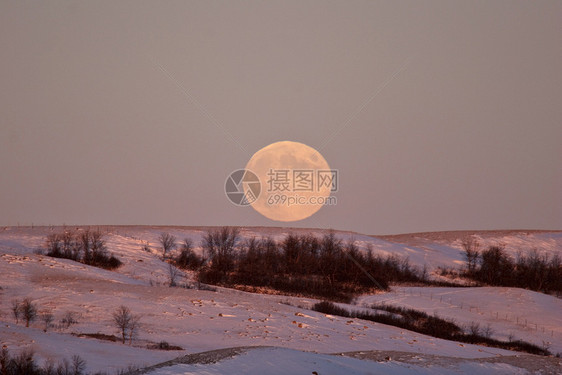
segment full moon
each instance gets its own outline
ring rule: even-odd
[[[272,220],[288,222],[302,220],[309,217],[318,211],[324,204],[331,193],[331,171],[329,165],[321,154],[313,148],[301,143],[289,141],[284,141],[271,144],[261,149],[255,153],[246,165],[246,170],[250,170],[257,175],[261,183],[261,195],[250,204],[259,213]]]

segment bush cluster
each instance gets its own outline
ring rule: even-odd
[[[153,344],[149,344],[147,347],[150,349],[163,350],[170,351],[179,350],[183,350],[183,348],[179,346],[170,344],[166,341],[160,341],[160,342]]]
[[[12,355],[8,350],[5,345],[0,352],[0,375],[82,375],[91,374],[86,372],[86,361],[78,355],[73,355],[70,360],[65,358],[61,362],[57,363],[51,360],[47,360],[41,367],[36,361],[34,352],[31,350],[24,350],[16,355]],[[138,368],[131,366],[127,368],[115,371],[114,375],[122,375],[138,373]],[[91,375],[110,375],[105,372],[96,372]]]
[[[17,299],[12,300],[11,309],[12,314],[17,324],[19,323],[20,319],[25,322],[26,328],[38,318],[43,322],[45,333],[50,328],[67,329],[71,326],[78,323],[75,313],[69,311],[65,312],[59,323],[55,323],[55,317],[50,310],[40,310],[37,304],[33,302],[31,298],[27,297],[21,301]]]
[[[387,305],[373,305],[369,307],[374,310],[381,310],[386,312],[354,311],[350,311],[327,301],[323,301],[314,305],[312,309],[321,313],[359,319],[367,320],[398,327],[438,338],[472,344],[482,345],[543,355],[550,355],[550,351],[533,344],[519,340],[507,342],[491,338],[490,335],[482,334],[479,329],[474,329],[474,327],[468,327],[467,332],[453,322],[434,316],[429,315],[425,312],[413,309]]]
[[[547,254],[540,254],[537,250],[533,250],[527,255],[521,253],[514,259],[507,254],[503,246],[492,246],[481,252],[474,247],[470,248],[465,247],[465,257],[467,261],[466,276],[474,280],[488,285],[524,288],[544,292],[562,292],[562,260],[558,254],[551,256]]]
[[[290,234],[280,241],[269,238],[252,238],[242,241],[236,228],[225,227],[208,231],[202,241],[203,256],[199,256],[193,252],[190,241],[183,244],[180,254],[175,260],[178,266],[196,270],[199,282],[235,287],[246,286],[271,288],[286,293],[306,295],[339,301],[349,301],[355,294],[374,289],[387,290],[390,282],[401,282],[430,283],[425,272],[411,265],[408,260],[395,255],[385,256],[375,255],[372,250],[361,252],[353,242],[344,243],[332,233],[327,234],[320,238],[309,234],[300,235]]]
[[[61,233],[53,233],[48,236],[45,244],[44,253],[48,256],[69,259],[93,266],[108,269],[114,269],[119,267],[123,263],[113,255],[108,254],[107,247],[103,235],[100,231],[91,231],[87,229],[83,231],[76,231],[66,230]]]
[[[25,298],[21,303],[18,299],[14,300],[13,299],[11,308],[13,316],[16,320],[16,324],[19,323],[19,319],[22,318],[25,322],[27,327],[37,318],[38,310],[36,304],[32,302],[31,298]]]

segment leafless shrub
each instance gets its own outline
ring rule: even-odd
[[[84,359],[83,359],[78,355],[73,355],[72,358],[72,369],[73,375],[77,375],[81,374],[85,371],[86,367],[86,363]]]
[[[138,333],[138,330],[140,326],[140,316],[132,314],[130,309],[127,306],[121,305],[114,312],[112,316],[114,325],[118,330],[120,334],[122,339],[122,343],[124,344],[128,338],[131,345],[133,340]]]
[[[161,245],[163,254],[163,258],[166,258],[167,254],[172,251],[177,247],[176,238],[176,237],[168,233],[161,233],[159,237],[159,241]]]
[[[467,328],[468,332],[468,334],[475,336],[479,336],[481,332],[480,325],[479,323],[475,322],[471,322]]]
[[[13,316],[16,321],[16,325],[17,324],[19,323],[20,313],[20,303],[18,299],[16,299],[12,301],[11,309]]]
[[[169,276],[169,285],[170,287],[174,287],[177,286],[177,279],[180,274],[180,271],[174,265],[170,264],[168,264]]]
[[[477,239],[473,236],[469,236],[462,240],[462,245],[467,264],[467,270],[469,275],[473,275],[476,269],[479,255],[479,250],[480,244]]]
[[[491,326],[492,325],[488,323],[482,330],[482,335],[486,338],[491,338],[494,332]]]
[[[178,267],[185,269],[197,270],[201,267],[203,263],[203,259],[193,251],[192,241],[186,237],[180,247],[180,254],[176,257],[175,262]]]
[[[48,329],[52,327],[52,324],[54,320],[54,318],[53,314],[49,311],[45,311],[40,314],[41,321],[44,323],[44,330],[46,333]]]
[[[71,326],[78,323],[75,313],[68,311],[64,314],[64,315],[62,319],[60,320],[60,324],[61,328],[67,329]]]
[[[20,306],[20,313],[26,323],[26,327],[29,327],[29,324],[34,321],[37,317],[37,308],[30,298],[25,298],[22,302]]]

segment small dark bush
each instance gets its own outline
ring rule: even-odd
[[[121,339],[114,335],[110,335],[99,333],[83,333],[75,335],[78,337],[85,337],[92,338],[105,341],[116,342],[121,341],[119,340]]]
[[[61,318],[59,326],[62,329],[67,329],[71,326],[78,323],[75,313],[68,311],[64,314],[63,318]]]
[[[180,254],[176,257],[175,262],[178,267],[185,269],[196,270],[200,268],[203,264],[203,260],[200,256],[195,253],[193,249],[191,240],[185,239],[180,248]]]
[[[168,233],[161,233],[159,237],[159,241],[161,245],[163,254],[162,257],[163,259],[166,258],[168,253],[172,251],[177,247],[176,238],[176,237]]]
[[[163,350],[183,350],[183,348],[179,346],[169,344],[169,343],[165,341],[161,341],[161,342],[155,344],[151,344],[147,346],[148,349]]]
[[[166,342],[166,341],[162,341],[157,345],[158,349],[168,349],[170,347],[169,343]]]
[[[30,298],[26,298],[19,304],[20,316],[24,319],[26,323],[26,327],[29,327],[29,324],[33,322],[37,317],[37,315],[38,311],[36,303],[35,305]]]

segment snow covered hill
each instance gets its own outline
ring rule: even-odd
[[[322,314],[306,309],[318,301],[306,298],[254,294],[222,288],[215,291],[168,287],[168,265],[159,258],[158,237],[162,232],[171,233],[179,239],[190,238],[197,248],[207,227],[99,227],[105,233],[108,249],[125,263],[115,271],[108,271],[67,260],[50,258],[36,253],[48,234],[61,231],[60,227],[0,228],[0,341],[12,352],[31,347],[41,360],[68,358],[76,353],[86,360],[88,372],[102,371],[110,373],[128,366],[151,366],[190,354],[236,347],[270,347],[245,350],[214,363],[181,363],[154,369],[154,374],[309,373],[315,371],[319,374],[364,373],[526,373],[541,363],[553,373],[561,371],[559,359],[538,357],[497,349],[437,339],[383,324]],[[361,297],[353,308],[362,308],[362,304],[385,303],[412,307],[454,319],[462,325],[477,321],[483,328],[490,323],[494,337],[506,338],[510,335],[550,347],[553,352],[562,352],[561,299],[521,289],[495,288],[465,288],[461,289],[396,287],[389,293]],[[343,240],[354,240],[362,248],[370,247],[379,253],[406,255],[413,264],[433,268],[442,265],[453,266],[462,262],[460,238],[428,240],[421,235],[398,239],[382,238],[347,232],[335,232]],[[482,243],[504,243],[509,252],[524,251],[534,248],[553,254],[562,252],[562,232],[511,232],[491,236],[477,233]],[[78,323],[68,328],[45,330],[39,319],[26,328],[12,317],[11,306],[12,300],[32,298],[41,311],[51,310],[57,322],[67,311],[76,313]],[[142,316],[139,337],[130,345],[87,337],[83,334],[116,335],[110,314],[120,305],[128,306],[133,313]],[[272,228],[241,228],[242,237],[265,236],[280,239],[289,232],[323,234],[323,230]],[[183,350],[148,350],[147,345],[164,341]],[[334,356],[329,353],[356,352],[352,355]],[[413,353],[399,356],[379,353]],[[149,253],[142,248],[148,243],[152,249]],[[183,274],[188,280],[193,275]]]

